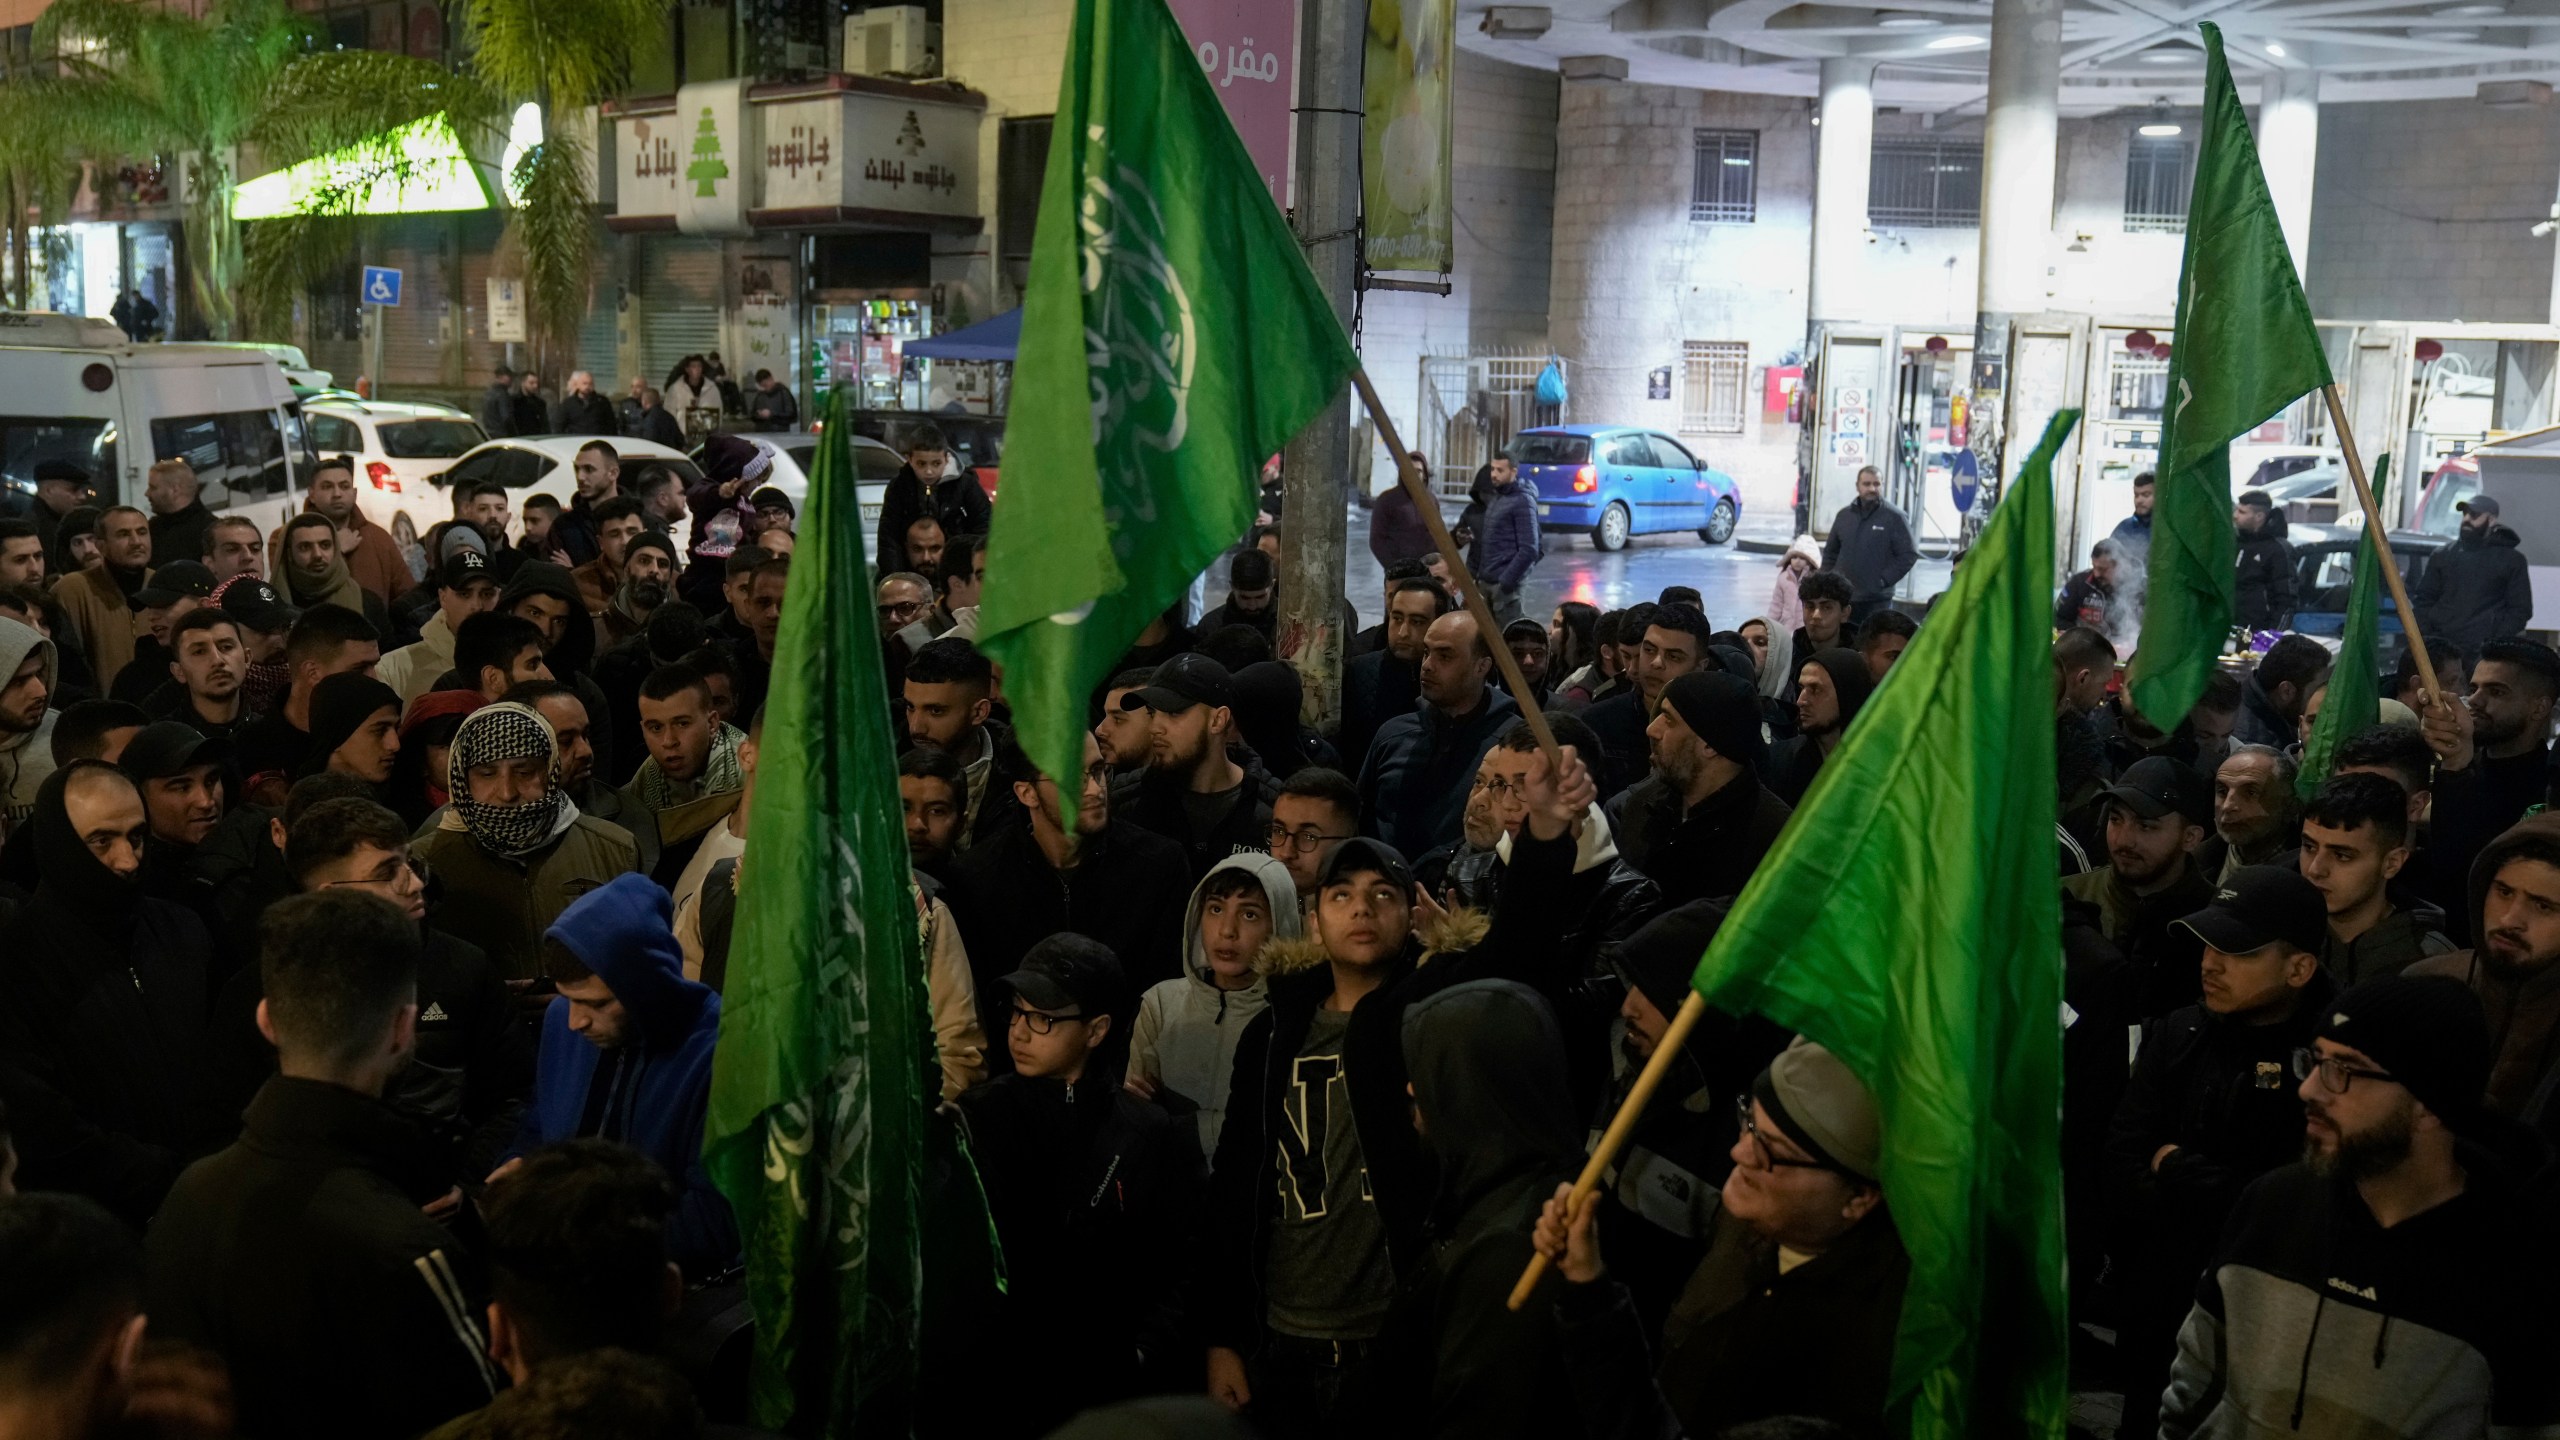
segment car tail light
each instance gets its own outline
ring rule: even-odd
[[[389,490],[397,493],[400,488],[391,468],[382,461],[367,462],[365,469],[371,483],[376,490]]]
[[[1597,479],[1596,467],[1586,464],[1576,470],[1572,486],[1575,493],[1590,493],[1596,489]]]

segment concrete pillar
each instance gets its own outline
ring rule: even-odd
[[[1320,725],[1337,713],[1345,636],[1339,628],[1346,564],[1345,485],[1349,462],[1352,397],[1348,386],[1284,448],[1280,602],[1282,632],[1299,638],[1293,662],[1300,673],[1303,695],[1302,719]],[[1311,269],[1347,329],[1354,309],[1357,254],[1351,239],[1359,203],[1360,85],[1357,62],[1366,7],[1351,0],[1308,0],[1302,11],[1301,51],[1312,63],[1302,66],[1294,224]]]
[[[1857,58],[1831,58],[1821,61],[1819,118],[1812,226],[1812,258],[1808,292],[1808,318],[1814,328],[1831,321],[1861,321],[1875,318],[1865,304],[1866,235],[1874,116],[1873,81],[1876,62]]]
[[[2009,331],[2012,319],[2046,308],[2058,141],[2058,102],[2063,0],[1994,0],[1984,147],[1973,398],[1970,422],[1974,449],[1988,472],[2006,478],[2004,425]]]
[[[2318,139],[2318,75],[2307,69],[2272,71],[2262,80],[2256,140],[2262,167],[2298,277],[2307,281],[2307,252]]]

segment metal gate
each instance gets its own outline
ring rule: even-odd
[[[1497,347],[1459,355],[1426,355],[1420,359],[1418,437],[1437,439],[1428,452],[1434,463],[1432,481],[1435,494],[1447,499],[1465,501],[1476,471],[1507,446],[1520,429],[1562,423],[1565,407],[1539,404],[1534,394],[1538,377],[1550,361],[1565,370],[1565,362],[1542,348]]]

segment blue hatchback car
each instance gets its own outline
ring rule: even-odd
[[[1571,425],[1523,430],[1515,436],[1509,451],[1523,479],[1535,486],[1541,525],[1548,528],[1586,528],[1601,551],[1621,550],[1633,535],[1691,530],[1711,544],[1729,541],[1739,523],[1741,502],[1737,480],[1698,459],[1678,441],[1658,431],[1625,426]]]

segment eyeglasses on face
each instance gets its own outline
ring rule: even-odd
[[[1055,1015],[1017,1005],[1011,1013],[1012,1023],[1024,1026],[1033,1034],[1044,1036],[1050,1034],[1059,1023],[1083,1023],[1085,1017],[1080,1014],[1066,1015]]]
[[[1737,1097],[1736,1114],[1739,1129],[1751,1142],[1751,1150],[1756,1162],[1754,1168],[1772,1172],[1787,1169],[1804,1169],[1826,1171],[1846,1176],[1847,1172],[1834,1164],[1818,1160],[1788,1158],[1776,1154],[1757,1129],[1754,1098],[1747,1093]]]
[[[2320,1056],[2313,1048],[2296,1048],[2292,1056],[2292,1072],[2297,1079],[2308,1079],[2317,1071],[2322,1088],[2330,1093],[2347,1094],[2354,1080],[2362,1079],[2396,1083],[2396,1077],[2387,1072],[2357,1067],[2340,1058]]]
[[[1497,799],[1526,801],[1526,780],[1512,780],[1489,774],[1479,774],[1473,782],[1472,788],[1476,791],[1490,791]]]
[[[1346,835],[1325,834],[1313,826],[1305,826],[1292,830],[1274,823],[1269,829],[1267,836],[1269,847],[1275,854],[1282,851],[1313,851],[1325,844],[1351,838]]]

